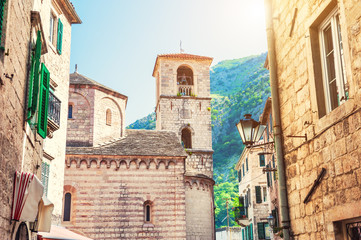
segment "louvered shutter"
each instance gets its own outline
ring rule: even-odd
[[[250,227],[250,239],[253,240],[253,225],[251,222]]]
[[[262,203],[261,188],[260,186],[256,186],[255,188],[256,192],[256,203]]]
[[[244,197],[242,196],[240,196],[239,199],[240,206],[243,206],[241,207],[245,206],[244,203],[245,205],[244,201]]]
[[[273,154],[272,156],[272,160],[273,168],[276,168],[275,163],[275,159]],[[274,182],[276,180],[276,176],[277,172],[276,170],[273,174],[274,178]]]
[[[265,232],[264,223],[260,222],[262,223],[257,223],[257,227],[258,237],[260,239],[265,239]]]
[[[41,79],[40,84],[39,99],[39,103],[37,131],[42,138],[46,138],[47,132],[47,119],[48,111],[49,91],[49,86],[50,74],[48,70],[45,66],[46,65],[42,64],[41,69]]]
[[[1,42],[2,39],[3,31],[2,32],[4,20],[4,12],[5,4],[6,0],[0,0],[0,47],[2,47],[1,44],[2,40]]]
[[[273,211],[272,209],[272,215],[274,218],[274,226],[277,227],[279,226],[278,221],[278,210],[276,207]]]
[[[58,19],[58,24],[57,39],[57,51],[60,55],[62,52],[62,47],[63,31],[63,25],[60,19]]]
[[[44,187],[44,193],[46,197],[48,193],[48,185],[50,170],[50,165],[44,162],[42,162],[41,180]]]
[[[264,167],[265,165],[265,157],[262,153],[262,155],[259,155],[259,157],[260,167]]]
[[[267,172],[267,186],[270,187],[271,186],[270,179],[270,172]],[[265,167],[269,168],[269,164]]]
[[[37,33],[37,38],[35,47],[35,51],[36,52],[32,53],[31,60],[31,66],[29,79],[28,94],[28,102],[27,117],[28,121],[35,112],[37,107],[38,92],[39,86],[40,68],[41,46],[42,45],[41,38],[41,33],[39,30]]]
[[[242,229],[242,240],[245,240],[245,231],[244,230],[246,229]]]

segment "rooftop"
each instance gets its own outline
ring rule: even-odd
[[[116,91],[93,80],[83,75],[78,73],[79,72],[75,72],[70,74],[70,84],[77,85],[87,85],[94,86],[100,89],[101,90],[106,90],[104,91],[115,93],[119,97],[125,99],[129,98],[128,97]]]
[[[99,146],[93,147],[67,147],[66,154],[71,155],[97,155],[120,156],[157,156],[180,157],[187,157],[186,153],[180,142],[176,133],[168,131],[140,130],[126,129],[126,137],[120,139],[116,141]]]

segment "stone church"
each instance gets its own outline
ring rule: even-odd
[[[125,112],[127,97],[76,72],[70,75],[69,103],[63,213],[63,225],[72,230],[94,239],[202,239],[206,240],[215,239],[214,229],[213,176],[210,81],[209,68],[213,58],[182,53],[158,55],[154,67],[153,76],[156,81],[156,130],[133,130],[125,129]]]

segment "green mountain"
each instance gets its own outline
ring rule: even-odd
[[[257,120],[262,112],[266,100],[270,95],[269,72],[263,67],[267,53],[238,59],[223,61],[212,67],[210,71],[212,106],[212,135],[214,170],[214,177],[216,184],[214,188],[216,209],[215,211],[217,228],[227,225],[226,199],[230,199],[229,211],[231,211],[230,226],[236,226],[231,209],[233,205],[237,205],[238,188],[237,173],[234,168],[244,148],[240,137],[235,125],[247,113],[252,114],[253,119]],[[131,124],[126,128],[139,129],[155,129],[155,112]]]

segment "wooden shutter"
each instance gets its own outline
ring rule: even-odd
[[[60,19],[58,19],[58,24],[57,39],[57,51],[60,55],[62,52],[62,47],[63,31],[63,25]]]
[[[251,222],[250,227],[250,239],[253,240],[253,225]]]
[[[246,171],[248,171],[248,158],[246,158]]]
[[[2,32],[3,26],[4,12],[5,4],[6,0],[0,0],[0,46],[1,48]]]
[[[261,186],[260,188],[260,186],[256,186],[255,188],[256,192],[256,203],[262,203]]]
[[[48,70],[42,62],[41,71],[41,79],[40,84],[39,99],[38,118],[37,131],[42,138],[46,138],[47,132],[47,118],[48,112],[49,92],[49,86],[50,74]]]
[[[47,196],[48,190],[48,185],[50,169],[50,165],[44,162],[42,162],[41,175],[41,181],[44,187],[44,192],[45,196]]]
[[[274,227],[278,227],[279,226],[278,221],[278,210],[276,207],[273,211],[272,209],[272,215],[274,218]]]
[[[269,177],[270,173],[271,172],[267,172],[267,186],[270,187],[271,186],[270,181],[270,175]]]
[[[275,159],[273,154],[272,156],[272,160],[273,168],[276,168],[275,163]],[[274,178],[274,182],[276,180],[276,176],[277,172],[275,171],[273,174]]]
[[[28,100],[27,117],[28,121],[32,117],[36,110],[37,106],[38,93],[39,85],[40,68],[41,46],[42,45],[41,38],[41,33],[39,30],[37,33],[37,38],[35,47],[35,51],[32,53],[31,60],[31,66],[29,78],[28,95]]]
[[[257,223],[257,227],[258,237],[260,239],[265,239],[265,232],[264,223],[260,222],[261,223]]]
[[[245,229],[242,229],[242,240],[245,240]]]

